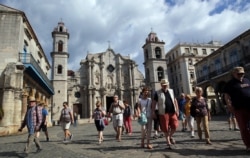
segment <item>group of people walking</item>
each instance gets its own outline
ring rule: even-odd
[[[119,100],[118,95],[113,95],[113,101],[106,113],[106,109],[102,105],[100,101],[96,101],[96,107],[91,116],[94,120],[95,125],[98,132],[98,141],[100,145],[104,140],[103,132],[106,124],[105,121],[106,117],[110,117],[113,123],[113,127],[116,134],[116,140],[121,143],[122,139],[122,135],[124,130],[128,135],[132,135],[132,124],[131,124],[133,116],[139,119],[143,118],[147,121],[143,124],[140,124],[141,128],[141,141],[140,143],[142,148],[153,149],[153,146],[150,142],[151,138],[152,124],[154,122],[155,137],[160,132],[162,132],[168,149],[173,149],[176,142],[175,141],[173,136],[177,129],[180,119],[183,133],[189,129],[191,138],[195,137],[194,123],[196,119],[198,139],[203,140],[202,134],[204,130],[205,138],[205,143],[211,145],[212,143],[210,137],[209,126],[209,122],[211,119],[210,111],[208,106],[207,99],[203,97],[203,91],[201,87],[195,87],[195,96],[191,97],[191,95],[182,93],[179,99],[175,98],[173,90],[169,88],[169,83],[167,79],[160,80],[161,88],[155,91],[151,99],[150,97],[149,88],[145,87],[142,90],[142,94],[138,100],[136,108],[134,109],[125,101]],[[250,151],[250,106],[248,105],[250,101],[250,81],[244,77],[245,72],[243,67],[235,67],[232,72],[232,80],[229,81],[225,87],[225,95],[224,97],[227,107],[231,114],[235,115],[243,141],[246,146],[247,151]],[[41,128],[45,132],[47,141],[49,141],[49,138],[47,130],[47,117],[48,113],[41,107],[36,105],[35,99],[30,99],[30,103],[24,120],[19,130],[22,131],[23,127],[27,125],[29,134],[25,150],[27,153],[33,141],[35,142],[38,152],[41,151],[41,146],[38,138]],[[64,131],[64,141],[70,140],[73,138],[73,134],[69,130],[70,124],[75,122],[72,110],[68,107],[68,103],[64,102],[60,117],[61,125]]]
[[[50,141],[50,140],[47,127],[48,119],[48,112],[44,104],[42,103],[37,103],[36,99],[33,97],[29,97],[29,102],[25,116],[20,128],[17,130],[21,133],[23,129],[26,125],[27,126],[28,132],[28,136],[24,151],[27,155],[28,154],[32,144],[35,143],[38,152],[42,151],[42,147],[40,142],[39,139],[41,129],[45,133],[46,139],[46,141]],[[60,124],[64,133],[64,140],[62,141],[66,142],[70,140],[72,140],[73,136],[69,129],[72,122],[73,125],[76,119],[73,115],[73,113],[67,102],[63,102],[63,107],[61,111],[60,118]]]

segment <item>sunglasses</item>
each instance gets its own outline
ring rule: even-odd
[[[242,76],[246,73],[237,73],[238,76]]]

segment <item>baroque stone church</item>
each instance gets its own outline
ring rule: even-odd
[[[123,56],[120,54],[115,52],[110,46],[106,51],[98,53],[88,53],[85,59],[82,59],[80,63],[80,69],[75,72],[67,69],[67,60],[69,56],[68,49],[68,45],[69,33],[63,22],[59,22],[57,26],[52,33],[53,41],[53,51],[51,52],[52,62],[52,81],[55,93],[53,97],[53,111],[54,115],[51,119],[55,121],[59,119],[59,110],[63,100],[68,101],[70,106],[72,106],[74,112],[78,114],[80,118],[89,118],[95,107],[95,103],[99,100],[101,101],[105,109],[108,110],[113,100],[113,96],[117,94],[120,100],[126,100],[132,107],[138,99],[141,91],[141,86],[144,85],[144,76],[138,69],[138,65],[128,56]]]

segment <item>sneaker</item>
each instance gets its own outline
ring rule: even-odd
[[[239,131],[241,129],[237,128],[234,128],[234,131]]]
[[[70,139],[71,141],[73,138],[73,134],[71,134]]]
[[[38,153],[42,151],[41,147],[40,149],[39,147],[36,152]]]
[[[247,153],[250,153],[250,147],[247,147],[246,150]]]
[[[68,142],[66,138],[65,140],[64,138],[63,143],[67,143]]]
[[[26,154],[30,153],[29,152],[25,147],[24,152]]]
[[[154,134],[153,139],[157,139],[158,137],[159,136],[155,135]]]

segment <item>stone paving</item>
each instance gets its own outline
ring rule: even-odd
[[[176,148],[172,150],[166,149],[165,138],[152,139],[152,143],[154,148],[150,150],[145,148],[144,149],[140,147],[140,127],[135,120],[133,123],[133,133],[131,136],[123,134],[121,143],[115,140],[115,133],[112,126],[112,123],[105,128],[104,135],[104,141],[100,146],[98,143],[97,132],[93,123],[87,123],[81,124],[76,127],[71,126],[71,130],[74,135],[73,140],[69,143],[63,143],[63,132],[59,126],[54,126],[48,129],[50,136],[50,142],[46,142],[45,139],[44,133],[41,133],[40,140],[43,147],[42,151],[38,153],[34,152],[36,151],[35,145],[33,145],[28,156],[23,153],[25,142],[27,138],[27,133],[11,136],[0,137],[0,157],[3,158],[7,157],[12,158],[30,157],[43,158],[97,158],[101,157],[106,158],[129,158],[133,157],[140,158],[177,158],[188,157],[192,158],[213,157],[219,157],[250,158],[250,153],[245,152],[245,147],[240,137],[240,131],[229,131],[226,116],[213,116],[210,124],[210,128],[212,145],[206,145],[204,141],[197,140],[197,137],[190,138],[190,132],[181,132],[180,126],[174,136],[176,143]]]

